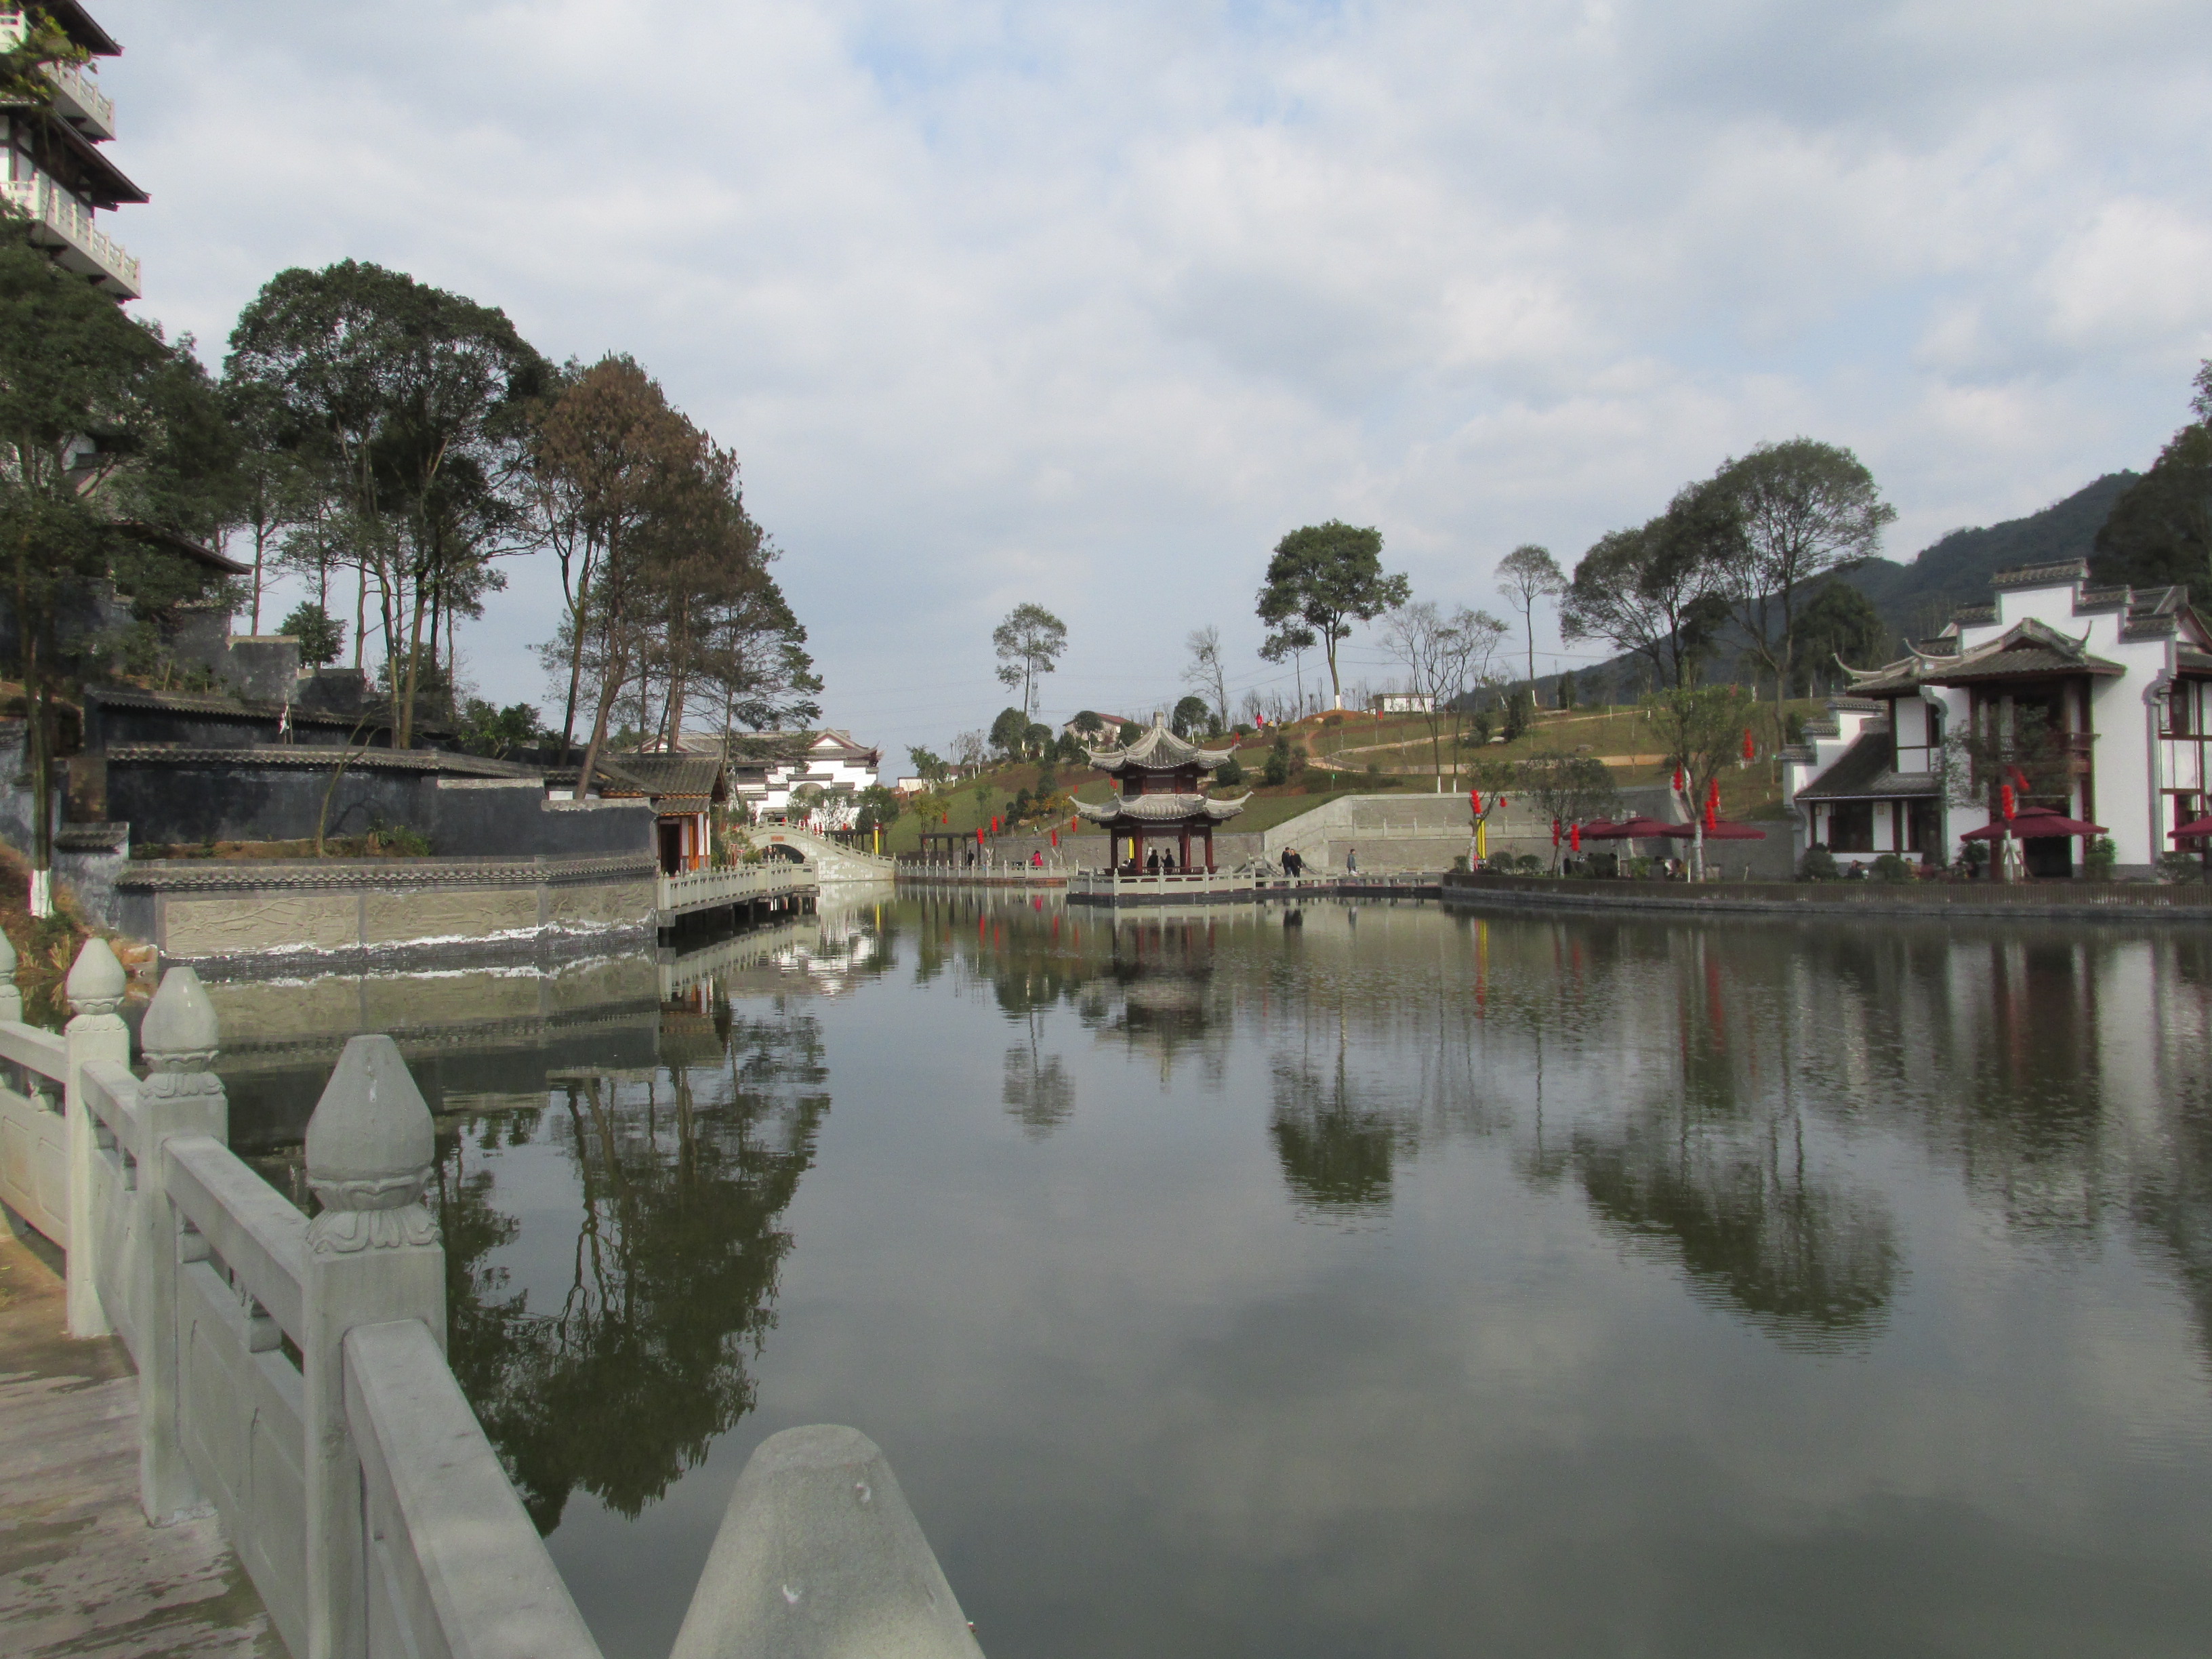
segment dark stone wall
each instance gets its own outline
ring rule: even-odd
[[[350,766],[331,790],[331,768],[252,764],[243,757],[235,764],[183,763],[151,760],[108,760],[106,799],[109,817],[131,823],[132,840],[138,845],[294,840],[314,836],[326,790],[331,793],[325,835],[354,836],[378,825],[405,826],[425,836],[439,856],[574,857],[652,850],[656,814],[643,802],[549,803],[539,782],[442,779],[432,774]]]

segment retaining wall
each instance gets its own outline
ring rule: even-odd
[[[1749,912],[1803,916],[1887,915],[1919,917],[1985,916],[2110,921],[2141,920],[2212,921],[2212,887],[2203,884],[2101,883],[2063,881],[2008,884],[1988,882],[1714,882],[1698,884],[1649,881],[1500,877],[1454,872],[1443,877],[1442,896],[1445,903],[1547,910],[1660,911],[1682,915]]]
[[[272,860],[149,860],[136,862],[115,884],[120,931],[155,944],[166,959],[264,972],[307,967],[321,972],[369,962],[390,967],[416,958],[496,960],[538,957],[552,946],[602,948],[611,938],[649,937],[657,926],[657,866],[648,854],[574,859]]]

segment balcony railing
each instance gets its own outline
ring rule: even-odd
[[[46,234],[33,234],[33,240],[60,248],[62,263],[69,269],[98,279],[100,287],[120,299],[136,299],[141,295],[140,262],[94,226],[92,213],[41,172],[27,179],[0,181],[12,208],[28,216]]]
[[[55,112],[83,131],[87,137],[100,141],[115,137],[113,101],[100,91],[95,78],[78,66],[49,65],[46,73],[57,88]]]
[[[58,89],[56,112],[100,139],[112,139],[114,135],[112,101],[100,91],[96,79],[76,65],[49,65],[47,74]],[[0,50],[12,49],[21,42],[27,31],[25,15],[20,5],[0,5]]]

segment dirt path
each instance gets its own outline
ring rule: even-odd
[[[184,1655],[285,1659],[285,1649],[212,1517],[155,1528],[145,1523],[138,1500],[136,1380],[119,1342],[70,1340],[65,1334],[63,1287],[48,1246],[27,1243],[11,1230],[21,1224],[6,1215],[0,1224],[0,1650],[21,1659],[159,1659]]]

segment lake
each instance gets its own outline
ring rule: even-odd
[[[2212,1638],[2212,940],[2184,927],[1734,920],[1722,926],[1471,915],[1423,903],[1109,914],[1026,897],[838,901],[795,928],[679,959],[617,1030],[445,1058],[436,1089],[454,1366],[609,1655],[665,1655],[744,1458],[764,1436],[803,1422],[851,1423],[881,1443],[992,1659],[1053,1656],[2202,1655]],[[234,1088],[242,1141],[304,1111],[298,1078]]]

